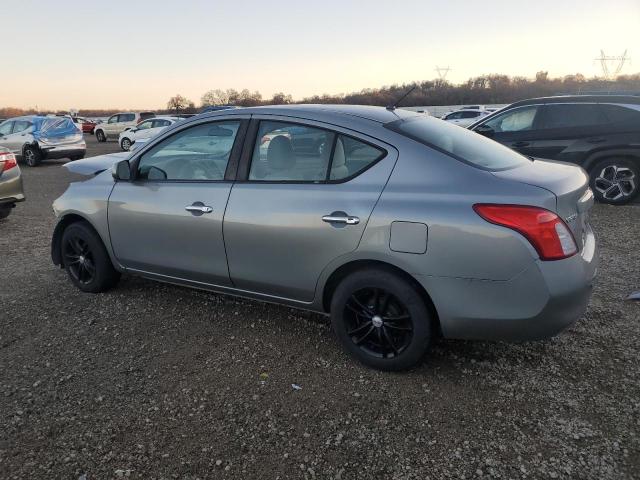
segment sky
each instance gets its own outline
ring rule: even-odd
[[[73,0],[1,0],[2,38],[0,45],[0,106],[47,109],[117,108],[138,109],[163,108],[171,96],[180,93],[199,105],[202,94],[211,89],[259,90],[265,99],[280,90],[298,99],[315,94],[333,94],[436,78],[436,65],[451,67],[447,79],[456,83],[481,74],[496,73],[533,77],[538,70],[547,70],[552,77],[580,72],[588,76],[600,74],[600,65],[594,60],[603,49],[607,55],[621,55],[626,48],[633,61],[622,72],[640,72],[640,0],[489,0],[343,1],[185,0]]]

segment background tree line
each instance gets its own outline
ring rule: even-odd
[[[156,113],[195,113],[205,106],[230,105],[247,107],[251,106],[299,103],[326,103],[374,105],[384,106],[392,104],[412,87],[416,86],[415,90],[401,102],[401,106],[427,106],[472,104],[498,104],[509,103],[528,98],[568,93],[607,92],[633,92],[640,93],[640,73],[629,75],[621,75],[611,81],[600,78],[587,78],[580,74],[570,75],[551,79],[547,72],[541,71],[532,79],[523,77],[494,74],[473,77],[462,83],[456,84],[441,80],[433,80],[365,89],[358,92],[332,95],[328,94],[309,96],[295,102],[291,95],[280,92],[276,93],[270,98],[264,99],[259,91],[227,89],[214,89],[202,94],[198,108],[194,102],[178,94],[168,101],[165,109],[158,109]],[[8,108],[0,108],[0,118],[37,113],[68,113],[66,112],[43,111],[37,112],[33,109]],[[107,116],[122,110],[118,109],[84,109],[79,111],[79,115],[93,117]]]

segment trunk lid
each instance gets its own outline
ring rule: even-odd
[[[581,167],[567,163],[535,159],[531,163],[507,170],[492,172],[496,177],[539,187],[551,192],[556,196],[556,213],[566,222],[573,234],[580,251],[584,245],[584,236],[589,214],[594,202],[594,198],[589,186],[589,176]]]

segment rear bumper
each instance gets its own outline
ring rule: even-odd
[[[47,159],[51,159],[66,158],[80,156],[84,157],[86,153],[86,144],[83,140],[83,142],[69,145],[51,146],[42,146],[40,147],[42,151]]]
[[[515,341],[538,340],[551,337],[571,325],[584,314],[590,298],[598,262],[598,253],[593,231],[589,228],[582,251],[570,258],[558,261],[537,261],[525,270],[508,281],[498,281],[452,278],[418,278],[430,294],[439,316],[443,335],[448,338],[484,340],[500,340]]]

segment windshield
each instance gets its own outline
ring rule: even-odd
[[[387,128],[478,168],[495,171],[513,168],[529,162],[527,158],[500,144],[481,135],[466,129],[438,119],[417,116],[392,122],[385,125]]]

